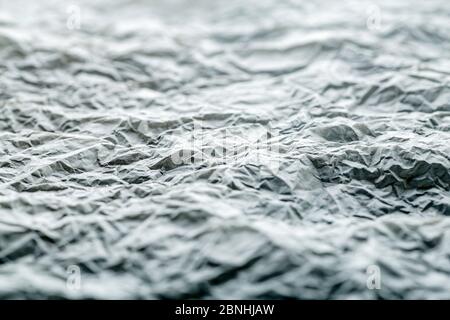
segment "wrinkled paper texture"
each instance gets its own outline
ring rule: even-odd
[[[343,299],[352,298],[450,298],[450,92],[450,7],[447,1],[312,1],[278,0],[64,1],[0,1],[0,298],[286,298]]]

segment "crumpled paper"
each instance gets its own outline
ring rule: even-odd
[[[0,284],[0,298],[138,299],[181,298],[212,298],[395,299],[450,298],[450,133],[450,70],[449,7],[446,1],[277,1],[273,0],[73,1],[0,1]],[[376,287],[370,286],[372,270],[378,271]]]

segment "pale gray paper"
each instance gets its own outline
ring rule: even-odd
[[[450,298],[450,190],[450,6],[448,1],[298,1],[290,0],[52,1],[0,0],[0,298]],[[271,148],[264,159],[255,156],[254,143],[268,132]],[[379,270],[379,289],[370,285],[371,270]],[[71,270],[80,270],[79,286],[70,286]],[[182,163],[171,158],[181,150],[189,152]],[[237,151],[232,157],[221,156],[222,147]]]

